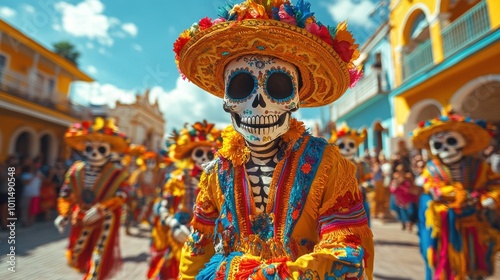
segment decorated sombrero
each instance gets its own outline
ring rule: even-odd
[[[98,117],[93,123],[90,121],[84,121],[81,123],[72,124],[65,133],[65,142],[74,149],[81,151],[85,148],[85,141],[101,141],[110,143],[112,151],[122,153],[127,150],[130,141],[124,133],[119,131],[118,127],[114,123],[113,119],[105,119]]]
[[[143,145],[135,144],[131,144],[126,151],[126,154],[131,156],[136,157],[143,155],[146,151],[146,147]]]
[[[197,122],[190,128],[185,127],[180,132],[174,131],[173,136],[171,136],[169,140],[171,144],[169,146],[169,156],[175,160],[180,160],[189,156],[193,149],[200,146],[204,146],[218,148],[221,143],[221,131],[215,128],[214,124],[209,123],[205,120],[202,122]]]
[[[293,64],[300,70],[302,85],[299,94],[302,107],[314,107],[329,104],[337,99],[361,77],[361,72],[353,63],[359,56],[358,45],[354,43],[353,35],[347,30],[347,24],[343,22],[332,28],[317,21],[310,9],[310,2],[299,1],[294,5],[284,0],[248,0],[238,4],[219,7],[219,17],[215,19],[205,17],[183,32],[174,44],[175,59],[182,75],[204,90],[221,98],[224,96],[224,71],[227,64],[234,59],[246,55],[263,55],[275,57]]]
[[[420,149],[430,149],[429,140],[431,136],[437,133],[447,131],[457,131],[466,139],[467,145],[463,148],[462,153],[465,155],[473,154],[481,151],[486,148],[489,144],[495,128],[483,120],[477,120],[454,113],[449,108],[444,111],[442,115],[429,120],[420,122],[417,128],[410,133],[414,146]]]
[[[330,140],[329,138],[329,143],[333,143],[334,144],[339,138],[346,137],[348,136],[356,142],[356,146],[359,146],[365,140],[366,136],[367,133],[365,129],[358,131],[349,127],[346,123],[342,123],[342,124],[338,130],[335,128],[332,130]]]
[[[154,159],[159,161],[158,155],[156,152],[152,151],[146,151],[140,155],[136,160],[136,165],[141,166],[145,165],[146,161],[150,159]]]

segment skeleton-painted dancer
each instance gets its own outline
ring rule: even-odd
[[[68,145],[82,153],[84,160],[75,162],[68,171],[58,201],[58,209],[59,215],[55,221],[56,227],[62,232],[67,224],[71,225],[67,254],[68,262],[70,266],[85,274],[84,279],[109,279],[119,269],[121,262],[119,247],[119,233],[121,209],[127,196],[128,188],[126,181],[128,174],[112,161],[112,153],[122,153],[127,149],[129,142],[126,136],[118,130],[111,119],[105,120],[101,118],[97,118],[94,123],[86,121],[72,125],[65,134],[65,140]]]

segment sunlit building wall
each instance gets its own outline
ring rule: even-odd
[[[121,131],[125,132],[131,138],[131,143],[143,145],[150,150],[159,151],[164,148],[162,141],[165,131],[165,121],[163,115],[160,110],[157,101],[153,103],[150,102],[149,90],[146,90],[142,95],[136,95],[136,101],[131,104],[124,104],[117,101],[115,109],[109,110],[109,116],[115,119]]]
[[[394,118],[393,129],[395,137],[407,138],[409,133],[422,121],[436,116],[446,104],[450,104],[460,113],[476,118],[482,118],[500,125],[500,52],[500,1],[496,0],[442,1],[422,0],[391,1],[390,12],[390,23],[392,27],[390,34],[395,66],[395,88],[390,94]]]
[[[92,81],[93,79],[80,70],[76,65],[46,48],[4,21],[0,20],[0,162],[10,155],[26,158],[33,158],[39,155],[45,163],[53,163],[57,158],[64,155],[64,144],[62,140],[65,131],[70,124],[89,117],[89,112],[87,108],[75,104],[70,101],[68,94],[70,86],[73,81]]]

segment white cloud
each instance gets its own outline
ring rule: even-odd
[[[5,6],[1,6],[3,7],[0,7],[0,16],[8,18],[13,17],[18,13],[13,9]]]
[[[57,24],[58,23],[54,23],[53,22],[52,27],[55,31],[61,31],[62,29],[61,25]]]
[[[35,8],[32,6],[28,4],[23,4],[22,7],[24,10],[25,11],[29,13],[35,13]]]
[[[94,75],[98,73],[96,72],[98,72],[96,67],[92,65],[89,65],[87,68],[87,72],[88,70],[89,74]]]
[[[142,46],[138,44],[133,44],[133,46],[132,46],[134,50],[139,51],[137,52],[142,52],[143,50]]]
[[[100,48],[99,48],[98,52],[99,54],[104,55],[106,53],[106,49],[102,47]]]
[[[362,26],[370,25],[367,27],[371,27],[375,24],[370,20],[369,16],[376,8],[376,4],[369,0],[337,0],[330,4],[324,4],[327,8],[328,11],[333,18],[335,22],[338,22],[346,20],[350,23]]]
[[[87,41],[86,46],[88,49],[93,49],[94,48],[94,44],[90,42],[88,42]]]
[[[71,98],[76,102],[82,104],[87,105],[91,103],[96,105],[107,104],[110,108],[114,108],[116,106],[116,102],[120,101],[121,103],[128,104],[134,103],[136,99],[134,90],[127,90],[121,89],[111,84],[101,84],[97,82],[88,83],[84,82],[73,82],[71,90]],[[92,65],[87,68],[93,67]]]
[[[125,23],[121,25],[122,30],[123,30],[131,36],[134,37],[138,34],[138,30],[137,26],[133,23]]]
[[[78,37],[85,37],[96,40],[103,45],[111,46],[114,42],[109,33],[110,29],[116,26],[121,22],[118,19],[106,16],[103,13],[105,6],[98,0],[85,0],[75,5],[65,2],[59,2],[55,4],[55,9],[62,14],[62,28],[68,33]]]
[[[202,90],[194,84],[184,80],[179,77],[176,82],[176,88],[170,91],[165,91],[162,87],[156,86],[151,89],[150,96],[153,100],[158,98],[160,109],[163,113],[167,122],[167,133],[170,133],[173,128],[181,128],[186,123],[193,123],[205,119],[209,122],[214,123],[219,127],[224,127],[230,124],[230,116],[222,108],[222,99],[214,96]]]

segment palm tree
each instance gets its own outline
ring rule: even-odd
[[[61,41],[53,44],[54,52],[69,60],[71,62],[76,65],[78,65],[77,61],[80,55],[80,52],[76,50],[75,46],[73,44],[68,41]]]

